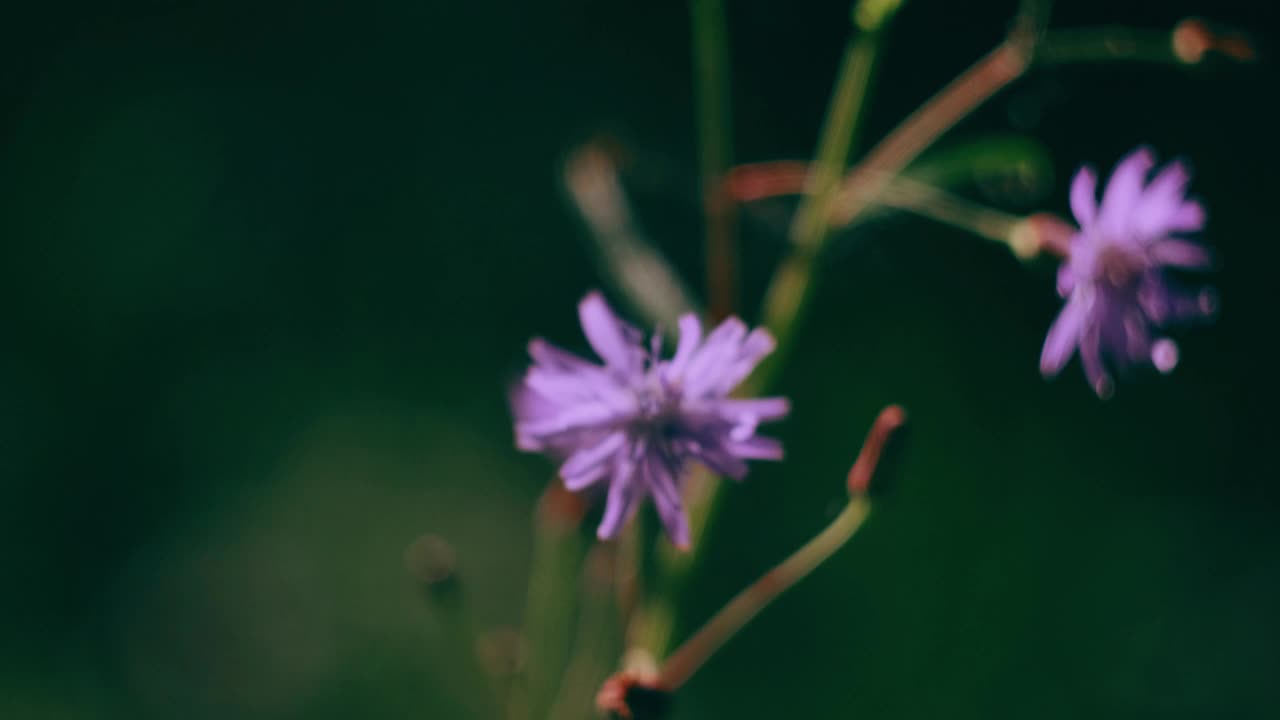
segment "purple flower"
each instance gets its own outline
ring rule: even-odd
[[[685,470],[690,461],[698,461],[716,473],[740,479],[747,473],[746,459],[781,460],[782,448],[776,440],[755,435],[759,423],[783,418],[790,408],[786,398],[734,399],[727,396],[775,346],[773,338],[761,328],[750,332],[738,318],[727,319],[704,338],[698,317],[690,313],[679,318],[679,341],[671,359],[661,359],[661,336],[655,334],[646,349],[642,332],[617,318],[598,292],[591,292],[579,304],[579,317],[588,342],[604,362],[603,367],[535,338],[528,347],[534,363],[519,385],[513,400],[516,443],[521,450],[545,452],[564,461],[559,472],[567,489],[576,492],[604,484],[608,494],[598,537],[612,539],[648,494],[652,499],[670,540],[681,548],[689,544],[689,529],[681,498]]]
[[[1153,152],[1142,147],[1120,160],[1110,178],[1100,204],[1096,202],[1097,175],[1089,166],[1079,169],[1070,188],[1070,206],[1080,229],[1070,240],[1068,256],[1057,272],[1058,292],[1067,302],[1049,332],[1041,355],[1041,371],[1047,378],[1057,374],[1077,349],[1090,384],[1100,397],[1108,397],[1114,388],[1109,371],[1150,363],[1163,373],[1171,372],[1179,358],[1176,344],[1161,333],[1168,326],[1211,316],[1215,311],[1216,300],[1210,289],[1188,290],[1166,275],[1166,268],[1204,270],[1212,265],[1208,250],[1184,237],[1205,227],[1205,214],[1201,205],[1185,196],[1190,173],[1181,162],[1170,162],[1149,178],[1155,165]]]

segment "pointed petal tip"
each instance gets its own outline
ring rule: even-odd
[[[1197,297],[1197,303],[1202,312],[1208,317],[1214,317],[1220,312],[1220,300],[1217,291],[1211,288],[1206,288],[1201,290]]]
[[[1078,169],[1072,179],[1069,190],[1069,201],[1071,210],[1077,224],[1083,228],[1093,223],[1097,214],[1097,172],[1092,165],[1085,164]]]
[[[1149,167],[1154,166],[1156,159],[1156,155],[1152,146],[1148,144],[1141,144],[1122,157],[1117,163],[1116,168],[1117,170],[1125,166],[1133,166],[1138,167],[1145,166]]]

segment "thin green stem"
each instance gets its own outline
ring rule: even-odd
[[[659,674],[657,684],[662,690],[673,691],[677,689],[717,650],[780,594],[800,581],[843,546],[863,524],[870,510],[870,503],[864,496],[858,496],[851,499],[839,515],[822,531],[789,557],[736,596],[678,649],[668,657]]]
[[[877,200],[877,196],[886,188],[890,181],[944,133],[998,91],[1023,74],[1027,66],[1029,47],[1024,40],[1011,37],[945,87],[901,123],[870,151],[843,183],[831,211],[830,220],[834,225],[848,225]]]
[[[1133,61],[1166,64],[1187,64],[1185,60],[1176,53],[1173,33],[1167,30],[1147,30],[1118,26],[1057,30],[1047,33],[1036,51],[1035,64],[1043,66],[1100,62]]]
[[[692,36],[695,114],[706,229],[707,294],[710,314],[713,319],[721,319],[734,311],[736,289],[736,255],[734,243],[734,206],[732,200],[723,190],[723,177],[732,163],[732,132],[728,44],[724,0],[690,0]]]
[[[607,544],[597,544],[588,552],[581,581],[581,610],[575,634],[573,651],[558,692],[546,715],[551,720],[587,720],[593,717],[593,697],[595,689],[607,678],[613,669],[621,642],[617,632],[615,594],[616,566],[621,560],[621,548]]]
[[[533,553],[525,615],[524,634],[526,648],[523,696],[512,703],[512,716],[543,719],[551,705],[570,655],[574,621],[578,608],[577,579],[586,549],[579,529],[583,508],[581,500],[564,489],[558,479],[552,479],[542,497],[535,514]]]
[[[806,192],[790,228],[793,250],[778,268],[764,299],[761,323],[774,334],[778,349],[749,380],[744,392],[750,394],[770,384],[791,345],[791,337],[812,288],[811,277],[820,251],[830,231],[829,217],[857,135],[876,63],[883,43],[883,28],[879,26],[865,31],[847,45],[827,119],[807,183]]]
[[[964,230],[983,238],[1013,247],[1014,232],[1022,218],[973,202],[936,187],[901,176],[894,180],[881,194],[878,202],[885,206],[914,213],[940,223]]]

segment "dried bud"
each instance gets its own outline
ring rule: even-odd
[[[1202,20],[1191,18],[1179,22],[1172,35],[1172,49],[1176,57],[1183,63],[1194,64],[1201,62],[1207,52],[1214,51],[1239,62],[1250,62],[1256,59],[1256,53],[1252,43],[1244,36],[1238,33],[1216,33]]]
[[[1189,64],[1195,64],[1201,61],[1204,55],[1212,46],[1212,36],[1205,24],[1197,19],[1189,19],[1181,22],[1177,25],[1172,35],[1172,44],[1174,53],[1180,61]]]
[[[428,592],[435,596],[455,590],[458,584],[456,554],[451,545],[437,535],[425,534],[413,541],[406,550],[404,556],[405,568],[422,586]]]
[[[598,710],[612,718],[621,718],[625,720],[654,720],[665,717],[670,713],[672,695],[636,673],[624,671],[612,676],[604,682],[596,697],[596,706]]]

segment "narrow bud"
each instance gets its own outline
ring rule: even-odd
[[[458,583],[456,553],[451,545],[437,535],[424,534],[412,542],[405,551],[404,560],[406,570],[417,581],[426,592],[433,596],[440,596],[456,589]]]
[[[906,411],[899,405],[889,405],[880,412],[870,429],[860,453],[850,470],[847,480],[848,493],[855,496],[865,494],[883,453],[884,448],[893,433],[906,422]]]
[[[633,672],[623,671],[612,676],[604,682],[597,694],[595,701],[597,710],[611,718],[620,718],[624,720],[652,720],[666,716],[670,710],[672,694],[658,687],[653,681]]]

